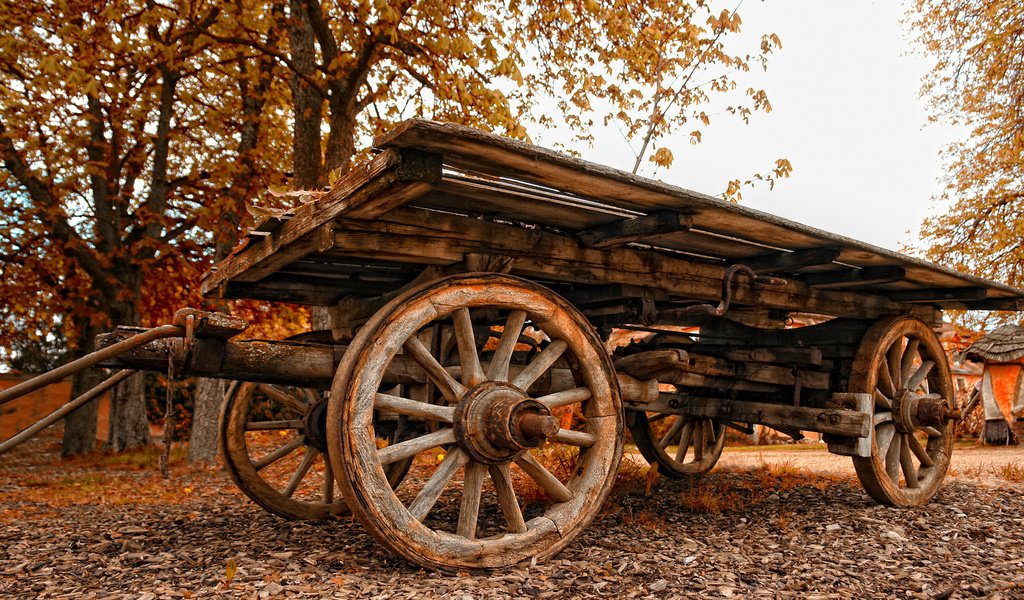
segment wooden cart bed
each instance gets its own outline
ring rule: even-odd
[[[1024,291],[972,276],[722,200],[465,127],[411,119],[376,141],[377,156],[353,169],[327,193],[284,217],[259,224],[240,248],[203,279],[203,293],[223,298],[248,298],[322,305],[380,296],[410,283],[428,266],[443,274],[445,268],[503,270],[546,283],[572,300],[641,297],[666,302],[715,301],[721,298],[723,272],[734,263],[786,277],[784,285],[762,286],[739,279],[733,300],[738,305],[864,318],[947,309],[1024,310]]]

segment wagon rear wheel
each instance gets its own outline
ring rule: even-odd
[[[263,383],[235,382],[229,389],[222,407],[220,422],[220,447],[226,471],[239,489],[258,505],[273,514],[289,520],[321,520],[349,512],[335,480],[326,452],[326,393],[314,389]],[[408,469],[410,461],[398,461],[388,468],[389,481],[397,486]],[[381,435],[393,442],[403,433],[394,426],[393,420]]]
[[[872,452],[871,457],[853,458],[857,474],[868,494],[879,503],[897,506],[916,506],[926,503],[937,491],[948,469],[954,441],[954,393],[947,359],[938,337],[924,322],[911,317],[895,317],[879,321],[868,330],[856,354],[850,380],[850,392],[873,394],[874,400]]]
[[[508,276],[469,275],[447,278],[399,297],[383,308],[358,332],[337,371],[328,410],[329,455],[354,514],[382,544],[410,561],[429,568],[458,569],[511,565],[530,558],[546,559],[564,547],[592,520],[611,488],[622,452],[621,406],[614,369],[595,332],[579,312],[545,288]],[[447,401],[437,406],[377,391],[383,372],[401,351],[418,365]],[[376,445],[372,415],[375,408],[401,414],[414,423],[431,423],[423,435],[382,449]],[[458,348],[450,364],[443,365],[417,334],[439,322],[454,330]],[[418,460],[400,494],[388,487],[384,468],[393,461],[416,456]],[[474,337],[474,321],[494,324],[492,337],[480,348]],[[540,342],[540,352],[524,352],[523,335]],[[558,392],[551,388],[555,370],[567,384]]]
[[[667,476],[681,478],[706,474],[715,466],[723,451],[725,439],[724,425],[715,419],[638,411],[630,411],[627,416],[627,423],[637,448],[649,463],[658,465],[659,472]]]

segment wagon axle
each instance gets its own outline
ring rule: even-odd
[[[526,449],[538,447],[558,433],[559,422],[544,405],[528,397],[525,392],[510,384],[494,381],[489,381],[480,384],[467,392],[456,406],[454,424],[455,436],[459,446],[475,460],[485,464],[497,464],[511,460]]]

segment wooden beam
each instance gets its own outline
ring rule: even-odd
[[[860,269],[847,269],[834,271],[810,273],[801,276],[800,280],[807,285],[821,289],[849,287],[898,282],[903,281],[906,277],[905,269],[901,267],[884,266],[880,267],[868,267]]]
[[[983,300],[963,302],[964,308],[976,310],[1018,311],[1024,311],[1024,298],[1007,298],[991,298]]]
[[[855,410],[841,409],[821,409],[760,402],[670,395],[664,393],[658,400],[635,408],[650,412],[659,412],[669,414],[686,414],[691,416],[717,418],[743,423],[760,424],[775,428],[820,432],[854,438],[866,437],[870,434],[871,416]]]
[[[645,238],[655,235],[688,230],[692,225],[693,217],[674,211],[657,211],[644,216],[628,219],[624,219],[578,232],[577,236],[583,246],[590,248],[607,248],[624,245],[633,242],[641,241]]]
[[[612,283],[603,285],[583,285],[573,286],[571,290],[566,291],[562,295],[574,305],[578,307],[614,302],[629,299],[645,298],[657,301],[669,300],[669,295],[665,290],[655,287]]]
[[[888,297],[898,301],[912,303],[924,302],[961,301],[984,300],[987,296],[987,289],[979,287],[965,287],[963,288],[933,288],[895,291],[886,293]]]
[[[723,267],[641,249],[619,248],[609,250],[581,248],[575,238],[544,230],[522,228],[465,217],[404,207],[372,221],[344,219],[338,221],[335,248],[349,256],[393,260],[415,264],[450,264],[460,262],[467,253],[490,253],[513,257],[512,273],[543,280],[553,279],[567,283],[605,284],[616,283],[644,286],[655,285],[671,294],[695,300],[719,301]],[[733,304],[864,318],[906,313],[905,306],[880,296],[841,291],[815,290],[796,280],[770,286],[740,280],[734,283]]]
[[[762,255],[733,261],[733,264],[742,264],[749,267],[758,273],[790,273],[795,272],[802,268],[830,264],[839,257],[842,249],[831,247],[821,247],[795,250],[790,252],[780,252]]]

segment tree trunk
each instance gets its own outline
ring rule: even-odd
[[[197,378],[196,382],[188,458],[189,462],[212,462],[216,460],[218,449],[218,434],[220,409],[226,392],[226,381],[208,378]]]
[[[95,448],[97,439],[97,427],[100,398],[96,398],[72,412],[64,419],[64,432],[62,443],[61,454],[66,457],[89,452]],[[87,391],[102,381],[102,374],[97,369],[88,369],[73,376],[72,380],[71,397],[75,398]]]
[[[61,453],[65,457],[89,452],[95,449],[97,438],[97,427],[100,398],[97,398],[74,411],[65,417]],[[71,397],[75,398],[101,382],[104,377],[99,369],[87,369],[76,374],[72,378]],[[86,326],[77,341],[78,350],[68,355],[69,362],[81,357],[95,349],[94,339],[99,330],[93,326]]]
[[[110,400],[109,434],[105,449],[117,452],[143,447],[152,443],[145,405],[144,374],[137,374],[112,389]]]
[[[298,75],[293,73],[290,82],[294,108],[293,149],[294,187],[298,189],[315,189],[320,185],[322,176],[321,134],[323,98],[319,91],[311,86]],[[316,58],[314,36],[306,11],[301,0],[291,0],[290,5],[289,35],[290,55],[296,70],[307,76],[313,76],[316,71]]]

